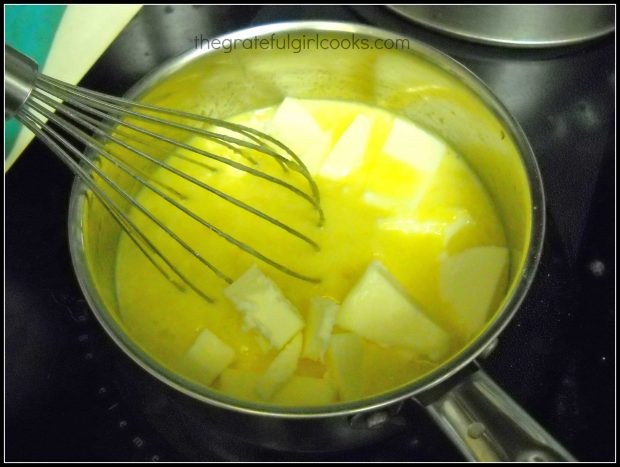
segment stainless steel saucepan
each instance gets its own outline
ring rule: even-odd
[[[477,366],[476,359],[491,350],[518,309],[534,277],[541,253],[545,214],[543,188],[537,162],[520,127],[479,79],[457,62],[424,44],[374,28],[353,24],[325,22],[298,22],[269,25],[235,32],[219,38],[221,44],[247,39],[245,48],[209,50],[205,48],[193,50],[165,64],[136,85],[127,96],[146,102],[191,111],[203,111],[220,118],[279,103],[286,96],[354,101],[379,107],[413,120],[444,138],[469,162],[493,198],[506,230],[511,256],[511,278],[507,295],[484,329],[459,353],[428,375],[382,395],[363,400],[313,408],[267,406],[229,398],[170,371],[141,350],[124,329],[117,306],[114,277],[116,252],[120,229],[99,204],[90,199],[82,182],[75,180],[70,204],[69,229],[72,258],[80,285],[94,313],[109,335],[138,365],[163,382],[187,396],[217,429],[256,444],[279,449],[310,451],[349,448],[381,438],[402,401],[412,399],[422,404],[469,460],[573,460],[569,454]],[[128,180],[119,180],[129,190],[135,189]],[[323,40],[324,49],[308,39]]]

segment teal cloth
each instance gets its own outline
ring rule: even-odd
[[[42,68],[48,54],[56,31],[66,7],[61,5],[6,5],[5,10],[5,43],[34,59]],[[5,121],[5,160],[15,140],[20,124],[14,120]]]

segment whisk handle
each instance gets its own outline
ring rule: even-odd
[[[37,63],[30,58],[11,47],[5,44],[5,76],[4,80],[5,86],[5,119],[12,118],[28,98],[33,88],[38,68]]]

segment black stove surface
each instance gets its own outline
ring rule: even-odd
[[[538,158],[545,182],[548,205],[548,229],[542,262],[530,294],[483,366],[507,391],[580,460],[614,460],[615,451],[615,345],[615,254],[614,250],[615,136],[615,38],[609,37],[583,46],[543,51],[508,50],[464,43],[415,27],[381,7],[274,6],[260,7],[144,7],[81,83],[104,92],[122,94],[139,78],[165,60],[192,47],[194,35],[212,36],[244,27],[278,21],[320,19],[373,24],[431,44],[470,67],[490,86],[522,125]],[[459,453],[416,405],[405,406],[408,422],[397,435],[383,442],[352,451],[317,455],[274,452],[216,438],[198,445],[169,420],[184,417],[184,430],[201,428],[170,404],[169,389],[145,374],[136,381],[134,364],[119,351],[96,323],[83,300],[72,269],[68,251],[66,224],[71,174],[41,143],[34,142],[6,176],[5,366],[5,456],[7,460],[271,460],[423,461],[462,460]],[[170,410],[168,419],[156,415]]]

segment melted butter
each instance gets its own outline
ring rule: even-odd
[[[505,246],[504,234],[492,202],[476,176],[452,149],[448,149],[431,181],[421,189],[420,174],[398,161],[382,164],[386,157],[381,151],[394,119],[390,113],[362,105],[331,101],[306,101],[306,105],[323,130],[330,131],[334,143],[357,115],[363,114],[372,119],[373,124],[363,165],[344,179],[335,181],[316,177],[326,222],[319,228],[316,212],[311,205],[283,188],[208,159],[171,155],[166,162],[300,230],[321,245],[318,251],[261,219],[164,170],[159,169],[152,176],[162,190],[211,223],[261,252],[299,272],[321,278],[318,284],[301,281],[284,274],[243,252],[146,189],[139,193],[138,200],[210,262],[234,279],[256,262],[305,317],[311,297],[326,296],[341,302],[373,259],[380,259],[430,317],[453,336],[453,355],[466,343],[449,306],[442,300],[439,288],[439,267],[442,253],[452,254],[474,246]],[[122,235],[118,249],[116,276],[120,318],[130,335],[148,353],[174,371],[178,359],[191,345],[201,330],[207,327],[236,351],[233,368],[262,372],[276,354],[256,332],[243,330],[241,315],[222,294],[226,284],[138,211],[133,209],[129,214],[150,239],[183,274],[214,300],[212,305],[188,288],[177,285],[164,277],[126,235]],[[365,396],[384,391],[413,380],[440,364],[408,359],[369,343],[371,358],[365,366]],[[429,226],[415,233],[380,228],[381,222],[393,216],[427,221]],[[299,174],[283,172],[275,161],[256,155],[261,168],[307,190],[307,183]],[[389,209],[369,205],[363,196],[369,185],[402,201]],[[440,226],[451,221],[458,210],[467,211],[469,221],[446,246]],[[273,116],[275,109],[269,108],[237,116],[231,121],[256,127],[264,126]],[[301,376],[324,377],[327,370],[324,364],[301,359],[296,374]],[[210,142],[203,149],[243,161],[229,150]]]

